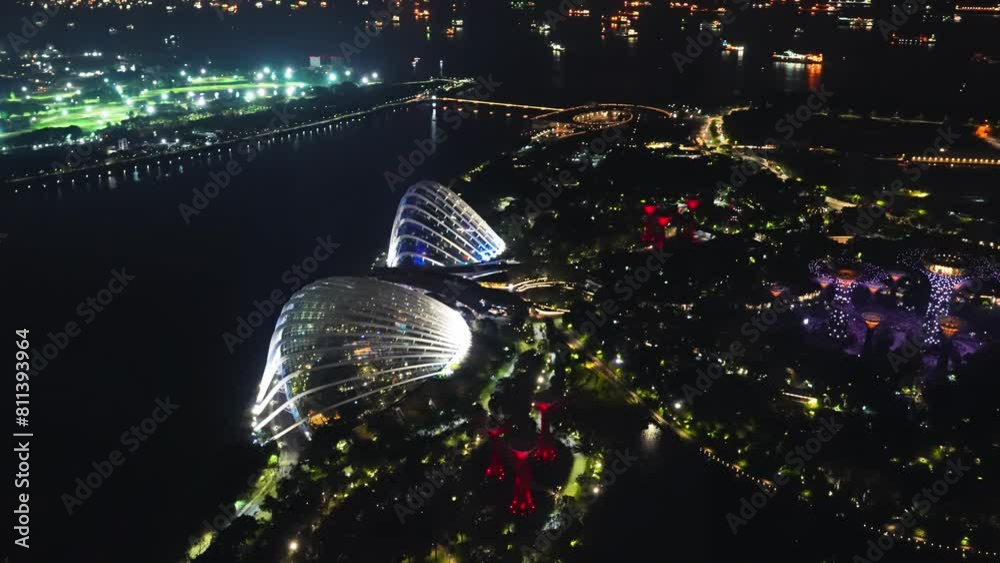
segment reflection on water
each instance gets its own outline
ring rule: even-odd
[[[721,53],[722,59],[724,62],[728,62],[735,61],[737,68],[742,69],[744,60],[744,50],[740,49],[741,50],[723,50]]]
[[[437,122],[448,115],[431,106],[412,105],[370,114],[335,123],[319,125],[293,132],[287,132],[264,138],[192,150],[158,158],[154,157],[138,162],[134,161],[78,171],[74,174],[54,175],[14,186],[18,197],[36,194],[40,197],[59,199],[68,194],[118,190],[143,184],[158,183],[182,176],[194,176],[193,181],[204,182],[208,171],[224,168],[234,161],[240,164],[253,160],[254,155],[261,155],[276,151],[287,154],[280,160],[292,161],[292,154],[298,153],[305,143],[314,146],[331,141],[340,141],[366,128],[382,130],[398,111],[401,117],[411,112],[427,111],[430,121],[420,138],[438,138],[442,124]],[[512,123],[519,122],[520,118],[498,112],[495,118],[489,118],[493,111],[479,113],[469,112],[468,117],[477,116],[479,120],[496,119]]]
[[[818,90],[820,85],[822,76],[822,65],[817,65],[807,65],[807,85],[812,90]]]
[[[646,428],[641,433],[641,446],[644,454],[650,453],[658,447],[662,430],[651,421]]]
[[[822,65],[818,64],[806,64],[793,62],[775,61],[774,65],[777,87],[785,92],[798,92],[812,88],[818,88],[821,82],[822,76]]]
[[[52,176],[25,183],[16,188],[16,192],[55,189],[52,193],[58,198],[69,192],[90,192],[96,190],[116,190],[132,185],[161,181],[177,176],[225,165],[235,158],[234,151],[243,154],[251,149],[258,154],[280,146],[286,150],[298,151],[302,140],[311,142],[335,138],[360,126],[364,118],[357,118],[334,124],[321,125],[306,130],[282,134],[249,142],[244,141],[219,148],[203,148],[159,158],[151,158],[141,162],[117,164],[61,176]],[[415,108],[406,108],[398,111],[409,111]]]

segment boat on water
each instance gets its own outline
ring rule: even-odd
[[[736,52],[741,53],[745,50],[745,46],[731,43],[725,40],[722,43],[722,47],[724,51]]]
[[[785,62],[794,62],[808,64],[822,64],[823,60],[823,55],[820,53],[799,53],[789,50],[780,53],[776,52],[771,56],[775,60]]]

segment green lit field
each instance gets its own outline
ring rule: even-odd
[[[212,112],[212,102],[240,99],[250,101],[279,95],[300,94],[311,84],[300,81],[253,81],[237,76],[191,78],[188,83],[163,87],[146,88],[143,82],[134,85],[125,82],[114,85],[115,100],[104,100],[79,89],[18,96],[12,93],[6,103],[11,118],[30,119],[30,126],[9,130],[0,130],[0,141],[22,134],[49,128],[79,127],[85,133],[91,133],[122,122],[139,115],[153,115],[164,109],[187,112]],[[44,109],[36,111],[28,105],[44,104]],[[24,103],[24,111],[18,111],[18,106]]]

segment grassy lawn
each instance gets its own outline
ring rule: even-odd
[[[500,368],[495,376],[491,377],[487,384],[480,393],[479,402],[485,411],[490,412],[488,406],[489,400],[495,389],[500,379],[510,376],[516,362],[516,357]]]
[[[580,488],[576,479],[585,472],[589,462],[587,456],[576,452],[573,456],[573,464],[565,485],[563,489],[563,494],[574,497],[578,496]]]

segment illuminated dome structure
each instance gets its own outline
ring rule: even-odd
[[[392,228],[387,261],[388,267],[397,267],[406,264],[444,266],[458,266],[490,261],[502,253],[506,247],[504,242],[494,230],[467,204],[456,194],[441,184],[429,181],[422,181],[409,188],[401,199]]]
[[[471,344],[471,330],[458,312],[420,290],[407,286],[369,278],[337,277],[314,282],[293,295],[283,308],[270,343],[267,361],[253,409],[253,430],[261,443],[279,439],[299,427],[309,437],[309,428],[322,426],[342,416],[360,416],[391,405],[415,385],[429,378],[449,375],[466,354]]]

